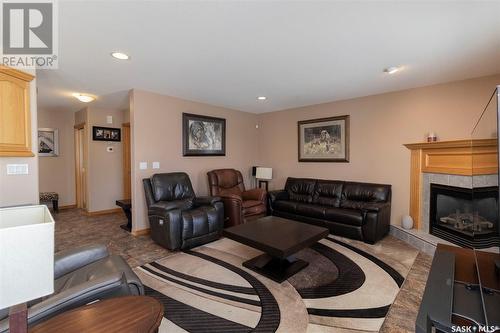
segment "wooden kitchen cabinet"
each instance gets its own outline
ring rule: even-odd
[[[32,135],[31,128],[30,97],[30,82],[35,77],[27,73],[3,66],[0,66],[0,156],[33,156],[31,142]]]

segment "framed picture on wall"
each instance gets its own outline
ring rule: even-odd
[[[183,156],[225,156],[226,123],[226,119],[193,114],[183,113]]]
[[[298,122],[298,158],[299,162],[349,162],[349,115],[341,116],[308,120]]]
[[[38,155],[41,156],[51,157],[55,157],[59,155],[59,145],[58,130],[51,128],[38,128]]]
[[[121,141],[121,129],[119,128],[115,128],[103,127],[93,126],[92,128],[93,140],[96,141]]]

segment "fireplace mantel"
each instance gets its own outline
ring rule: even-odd
[[[405,144],[404,146],[411,151],[410,176],[410,214],[414,221],[415,228],[419,229],[421,222],[421,211],[422,173],[436,173],[467,176],[493,174],[497,174],[498,170],[498,156],[497,139],[482,139],[474,140],[469,139],[465,140],[443,141],[428,143],[419,143]]]

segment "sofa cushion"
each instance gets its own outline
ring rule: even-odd
[[[352,225],[353,226],[363,226],[363,214],[361,211],[349,209],[341,208],[333,208],[325,208],[325,218],[334,222]]]
[[[333,207],[339,207],[342,193],[343,184],[344,182],[340,181],[322,180],[318,180],[315,189],[313,199],[313,203]]]
[[[340,205],[342,207],[351,208],[351,201],[374,202],[385,202],[390,200],[391,190],[391,186],[389,185],[375,184],[367,183],[349,182],[345,182],[342,193],[342,199]]]
[[[316,179],[297,178],[293,178],[289,177],[286,182],[285,189],[288,192],[290,200],[300,202],[311,203],[313,198],[314,190],[316,183]]]
[[[325,218],[325,209],[328,208],[327,206],[310,204],[306,204],[298,203],[297,205],[296,212],[297,214],[309,217],[313,217],[323,219]]]
[[[277,210],[290,213],[296,213],[297,204],[296,202],[281,200],[279,200],[274,203],[274,209]]]

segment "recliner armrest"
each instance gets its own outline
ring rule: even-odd
[[[196,197],[194,200],[194,205],[198,207],[201,206],[212,206],[216,203],[221,201],[222,200],[221,197],[215,196],[203,196],[199,197]]]
[[[117,272],[111,274],[87,281],[74,287],[70,288],[50,297],[45,300],[30,307],[28,313],[28,321],[30,325],[49,318],[71,308],[78,307],[83,305],[93,300],[105,298],[105,296],[121,288],[127,289],[128,285],[123,272]]]
[[[242,192],[242,199],[245,200],[254,200],[264,202],[266,197],[266,192],[264,189],[260,188],[256,188],[254,189],[253,189]]]
[[[54,258],[54,278],[56,279],[89,264],[106,257],[110,255],[106,245],[100,244],[95,244],[75,248],[73,249],[62,251],[56,254]]]
[[[289,200],[289,195],[287,191],[283,190],[274,190],[276,191],[272,191],[268,192],[268,197],[271,203],[273,203],[278,200]]]

